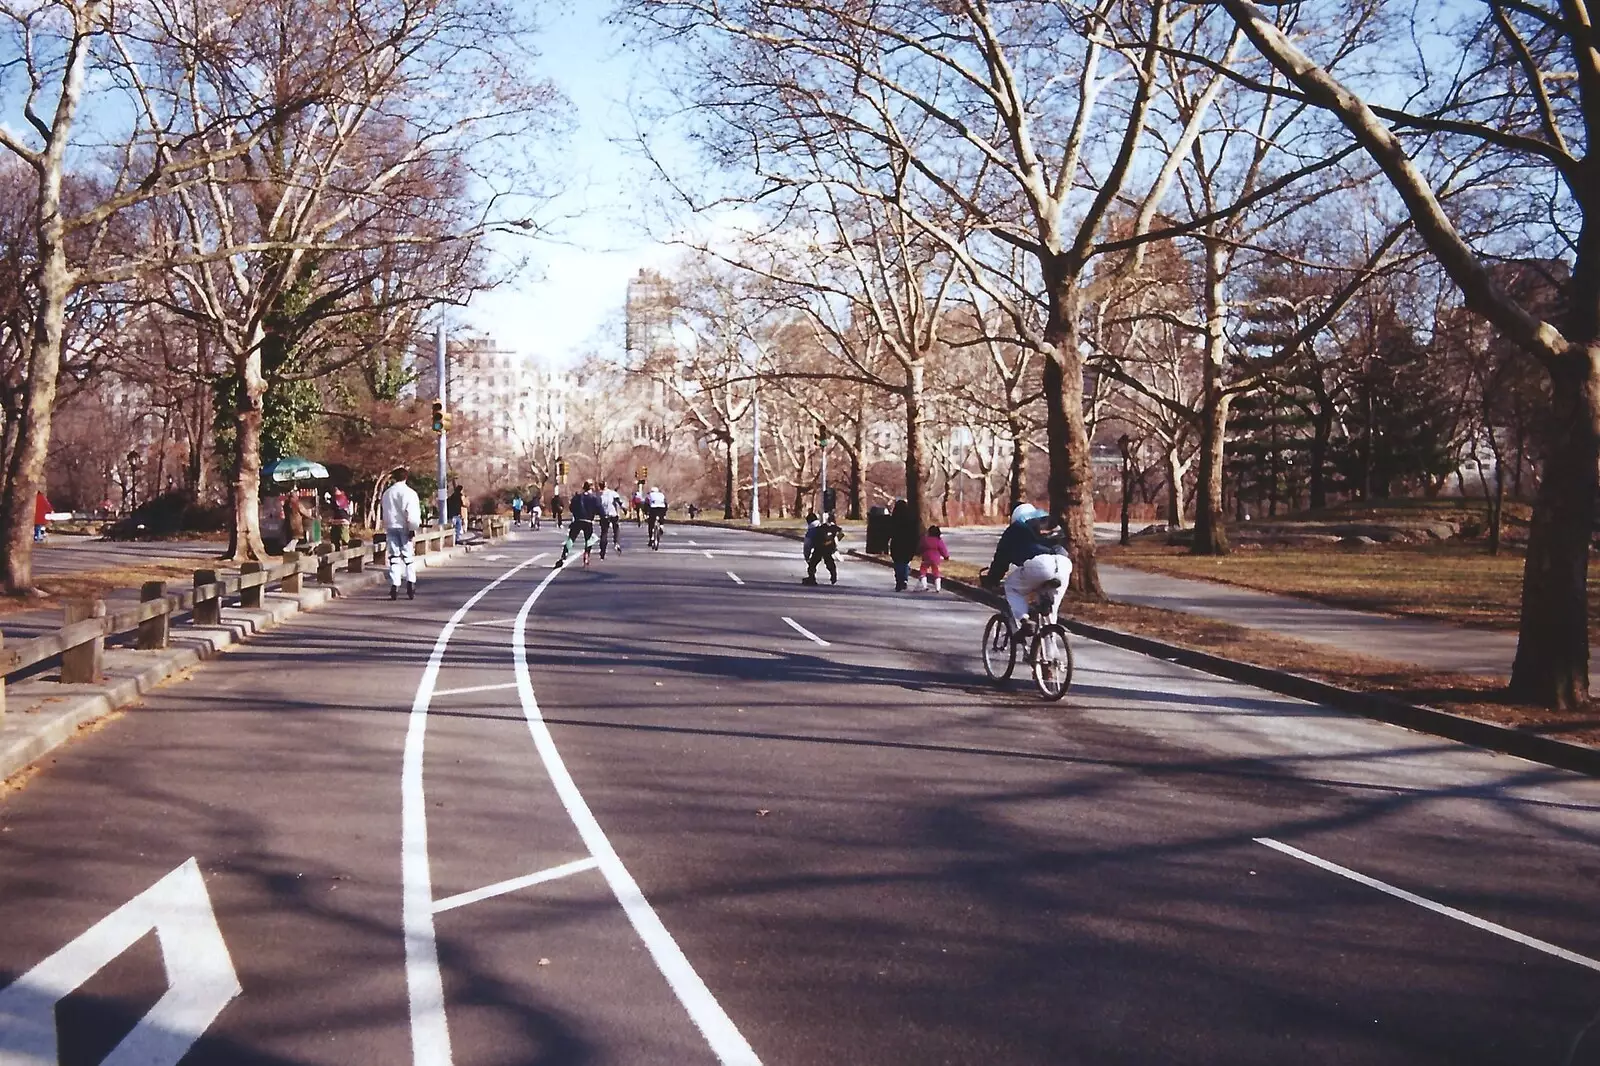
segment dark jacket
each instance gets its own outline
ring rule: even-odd
[[[464,503],[464,493],[459,487],[447,497],[447,514],[449,518],[453,519],[461,515]]]
[[[897,504],[891,516],[890,547],[890,554],[893,561],[907,563],[918,554],[922,533],[919,517],[908,503],[902,502]]]
[[[596,521],[604,512],[598,494],[593,492],[574,494],[570,502],[571,515],[574,520]]]
[[[1061,533],[1049,534],[1035,529],[1026,523],[1013,523],[1002,533],[989,569],[989,580],[996,582],[1001,580],[1010,566],[1018,566],[1036,556],[1050,554],[1067,555]]]

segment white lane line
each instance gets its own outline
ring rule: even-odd
[[[713,553],[708,550],[703,552],[705,558],[709,559],[713,559],[714,557]]]
[[[737,574],[730,570],[725,572],[736,585],[743,586],[745,583]]]
[[[516,688],[515,683],[506,683],[474,686],[451,689],[439,689],[434,691],[433,696],[440,697],[463,695],[484,692],[512,689]]]
[[[1415,894],[1270,838],[1254,838],[1256,843],[1422,908],[1533,949],[1596,971],[1600,971],[1600,961],[1559,947],[1473,915]]]
[[[571,862],[532,874],[507,880],[478,889],[437,900],[434,904],[434,914],[441,913],[535,885],[571,876],[598,867],[598,860],[588,858]]]
[[[804,637],[823,647],[830,647],[831,643],[817,636],[790,617],[783,616],[781,620]]]
[[[689,546],[698,547],[698,541],[691,539],[686,541]]]
[[[553,571],[530,593],[519,614],[519,624],[513,632],[513,664],[525,717],[535,744],[549,776],[572,821],[612,891],[667,982],[723,1066],[760,1066],[759,1058],[695,970],[643,894],[605,834],[567,768],[536,701],[526,654],[526,620],[539,596],[560,571]]]
[[[416,691],[409,718],[402,766],[402,916],[406,961],[406,971],[414,1066],[451,1066],[452,1056],[434,921],[423,769],[427,716],[442,661],[450,639],[466,614],[488,593],[524,569],[547,557],[548,552],[539,554],[510,569],[474,594],[455,612],[439,634]]]
[[[500,626],[509,625],[515,622],[515,618],[504,618],[472,622],[468,623],[463,623],[463,627],[486,626]]]

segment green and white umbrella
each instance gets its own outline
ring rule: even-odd
[[[329,476],[328,470],[322,465],[307,458],[290,456],[278,459],[262,469],[262,480],[278,484],[295,484],[326,480]]]

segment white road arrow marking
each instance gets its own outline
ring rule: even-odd
[[[490,562],[494,562],[503,560],[507,557],[498,553],[493,555],[488,555],[483,557],[483,561]]]
[[[55,1006],[152,930],[158,937],[169,989],[105,1059],[102,1066],[175,1066],[241,989],[196,860],[191,858],[0,992],[0,1066],[57,1066],[58,1056]]]

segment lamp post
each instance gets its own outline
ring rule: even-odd
[[[436,347],[437,409],[441,416],[437,436],[436,468],[438,516],[440,529],[447,523],[448,501],[447,429],[442,416],[448,411],[447,380],[447,340],[445,324],[441,316],[436,333]]]
[[[1129,435],[1123,433],[1118,441],[1122,457],[1122,490],[1120,544],[1126,547],[1130,542],[1130,510],[1132,485],[1131,480],[1131,450],[1132,442]]]
[[[137,480],[140,457],[136,451],[130,450],[125,457],[130,470],[129,485],[129,511],[136,509],[138,505],[137,488]]]

